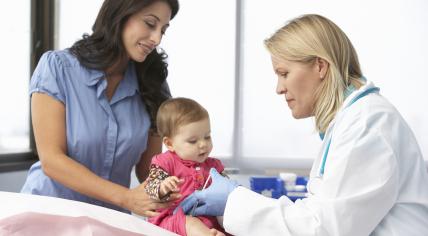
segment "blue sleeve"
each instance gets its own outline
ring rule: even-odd
[[[65,101],[63,70],[60,59],[53,51],[48,51],[42,55],[34,72],[31,79],[30,84],[29,92],[30,96],[34,93],[43,93],[48,95],[65,104]]]

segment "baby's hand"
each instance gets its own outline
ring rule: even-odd
[[[159,198],[162,199],[171,194],[172,193],[180,192],[179,191],[178,184],[179,186],[182,182],[182,180],[181,180],[175,176],[170,176],[161,182],[159,192]]]

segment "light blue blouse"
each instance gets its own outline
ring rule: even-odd
[[[104,72],[89,69],[81,65],[77,59],[67,50],[46,52],[41,58],[31,80],[30,89],[30,96],[34,93],[44,93],[63,103],[66,111],[66,121],[67,155],[88,168],[97,175],[103,178],[126,187],[130,186],[130,174],[133,167],[139,160],[146,148],[150,123],[149,115],[139,93],[138,85],[134,63],[130,62],[126,71],[125,76],[118,86],[110,102],[105,95],[107,84]],[[37,162],[30,168],[27,179],[20,192],[57,197],[81,201],[114,209],[125,211],[117,207],[83,195],[68,188],[46,176],[41,168],[41,163]]]

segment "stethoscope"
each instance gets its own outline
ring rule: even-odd
[[[313,194],[316,192],[316,186],[319,186],[319,184],[322,180],[323,174],[324,176],[325,166],[326,162],[331,142],[332,138],[331,138],[333,131],[332,129],[332,131],[328,139],[326,147],[324,150],[322,159],[320,167],[317,175],[310,178],[309,183],[308,181],[307,187],[308,193]],[[353,104],[358,100],[363,97],[369,95],[367,94],[375,93],[379,92],[380,89],[377,87],[373,87],[368,89],[352,99],[347,105],[344,109],[345,109]],[[323,140],[325,135],[321,133],[319,137]],[[333,127],[329,128],[333,129]]]

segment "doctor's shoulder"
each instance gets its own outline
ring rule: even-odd
[[[344,112],[338,120],[336,124],[340,130],[347,130],[356,132],[361,134],[365,134],[375,133],[388,139],[399,139],[405,136],[413,136],[413,133],[405,120],[395,106],[380,94],[373,94],[372,96],[368,96],[358,101],[352,106],[348,107],[346,112]]]
[[[333,140],[346,140],[354,142],[358,139],[366,139],[365,137],[372,135],[380,135],[384,129],[390,129],[392,123],[401,123],[396,121],[398,121],[400,116],[398,112],[391,103],[389,103],[383,96],[376,94],[371,94],[373,95],[366,96],[358,100],[350,106],[345,107],[337,112],[335,117],[330,126],[332,126],[332,136]]]
[[[389,133],[392,130],[397,130],[403,131],[403,128],[410,131],[410,129],[407,124],[407,123],[398,110],[393,104],[389,102],[387,98],[386,98],[378,94],[367,99],[367,103],[362,109],[362,116],[367,123],[371,128],[380,130],[387,129]]]

